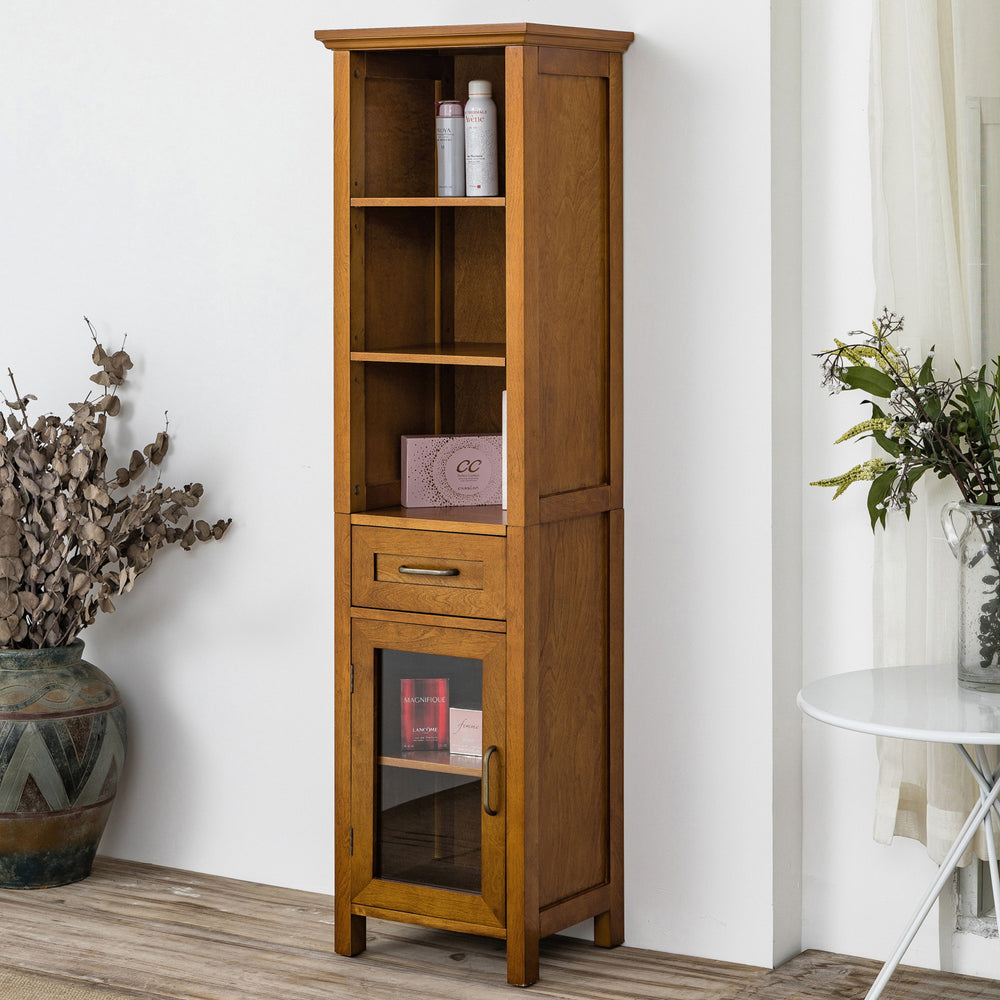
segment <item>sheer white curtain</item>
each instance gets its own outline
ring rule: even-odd
[[[870,113],[877,310],[884,305],[905,317],[904,338],[917,357],[934,345],[937,371],[945,376],[953,358],[964,367],[979,363],[983,349],[984,312],[990,308],[990,272],[982,251],[991,227],[990,136],[982,130],[983,113],[1000,94],[1000,3],[995,0],[874,0]],[[948,485],[924,476],[910,521],[890,515],[885,533],[876,533],[875,584],[876,664],[889,665],[953,660],[955,655],[956,566],[939,525],[942,504],[953,497]],[[888,844],[894,834],[919,839],[940,862],[963,823],[978,792],[952,747],[881,739],[878,749],[880,770],[875,826],[875,839]],[[972,850],[985,859],[985,839],[981,833]],[[986,350],[995,356],[1000,344],[986,342]]]

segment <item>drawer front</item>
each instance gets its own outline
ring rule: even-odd
[[[504,537],[441,532],[356,526],[352,530],[352,602],[354,606],[502,620],[505,616],[506,560]]]

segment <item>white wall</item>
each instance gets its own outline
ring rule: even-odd
[[[763,0],[623,0],[612,8],[595,0],[487,0],[471,18],[465,3],[379,0],[357,7],[219,0],[215,4],[39,0],[0,7],[0,286],[2,359],[49,409],[79,395],[89,372],[84,312],[112,344],[126,330],[135,361],[127,447],[154,433],[168,407],[175,448],[164,469],[167,480],[206,482],[205,513],[235,517],[224,543],[165,556],[114,616],[89,630],[88,651],[119,683],[130,707],[132,758],[103,850],[113,855],[321,891],[332,887],[331,356],[331,57],[311,36],[316,27],[526,20],[632,29],[638,38],[625,58],[625,160],[627,525],[626,859],[628,943],[767,966],[797,947],[798,874],[786,825],[800,815],[797,753],[795,642],[781,632],[781,615],[802,601],[807,678],[870,659],[867,580],[870,543],[860,511],[800,487],[841,460],[827,445],[842,422],[818,389],[799,402],[796,364],[775,363],[771,342],[797,351],[793,298],[802,292],[806,351],[865,321],[871,309],[865,120],[867,0],[813,0],[802,6],[802,274],[796,256],[795,190],[772,199],[772,177],[797,178],[773,149],[795,157],[794,103],[779,88],[796,85],[797,0],[778,4],[773,68],[771,5]],[[805,943],[869,955],[886,951],[868,894],[874,878],[912,879],[912,870],[869,842],[872,749],[863,739],[806,728]],[[798,572],[798,532],[772,526],[777,494],[793,518],[805,517],[806,552],[800,595],[773,571]],[[786,431],[804,404],[802,441]],[[784,232],[772,246],[772,213]]]
[[[169,550],[115,614],[85,633],[88,655],[119,682],[131,720],[130,760],[103,850],[113,855],[303,887],[328,888],[331,882],[331,441],[330,64],[310,33],[325,14],[321,5],[82,2],[44,2],[4,5],[0,15],[0,283],[2,363],[45,408],[59,410],[88,391],[91,347],[82,317],[88,314],[109,347],[125,334],[136,365],[127,395],[127,450],[151,440],[168,409],[174,448],[164,466],[165,481],[205,483],[204,514],[235,518],[226,540],[189,553]]]
[[[629,941],[667,950],[769,965],[772,959],[770,599],[770,110],[769,7],[768,3],[636,4],[619,19],[638,35],[626,58],[626,488],[626,851]]]

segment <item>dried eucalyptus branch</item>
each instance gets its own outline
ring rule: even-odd
[[[191,518],[204,490],[199,482],[172,489],[158,479],[150,486],[138,482],[150,468],[160,466],[170,446],[167,427],[110,476],[104,440],[108,419],[120,415],[121,403],[117,393],[133,363],[124,348],[109,355],[98,341],[90,321],[85,319],[95,343],[92,359],[98,371],[89,378],[104,390],[99,398],[70,404],[71,416],[65,420],[47,413],[30,422],[27,405],[37,397],[20,394],[12,372],[7,369],[15,399],[3,401],[10,413],[0,417],[0,648],[37,648],[67,645],[101,613],[116,610],[112,598],[130,591],[162,546],[176,543],[186,550],[197,542],[222,538],[232,519],[210,523]]]

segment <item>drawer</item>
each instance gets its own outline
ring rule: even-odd
[[[352,528],[352,602],[354,606],[503,620],[505,613],[506,558],[504,537],[362,526]]]

